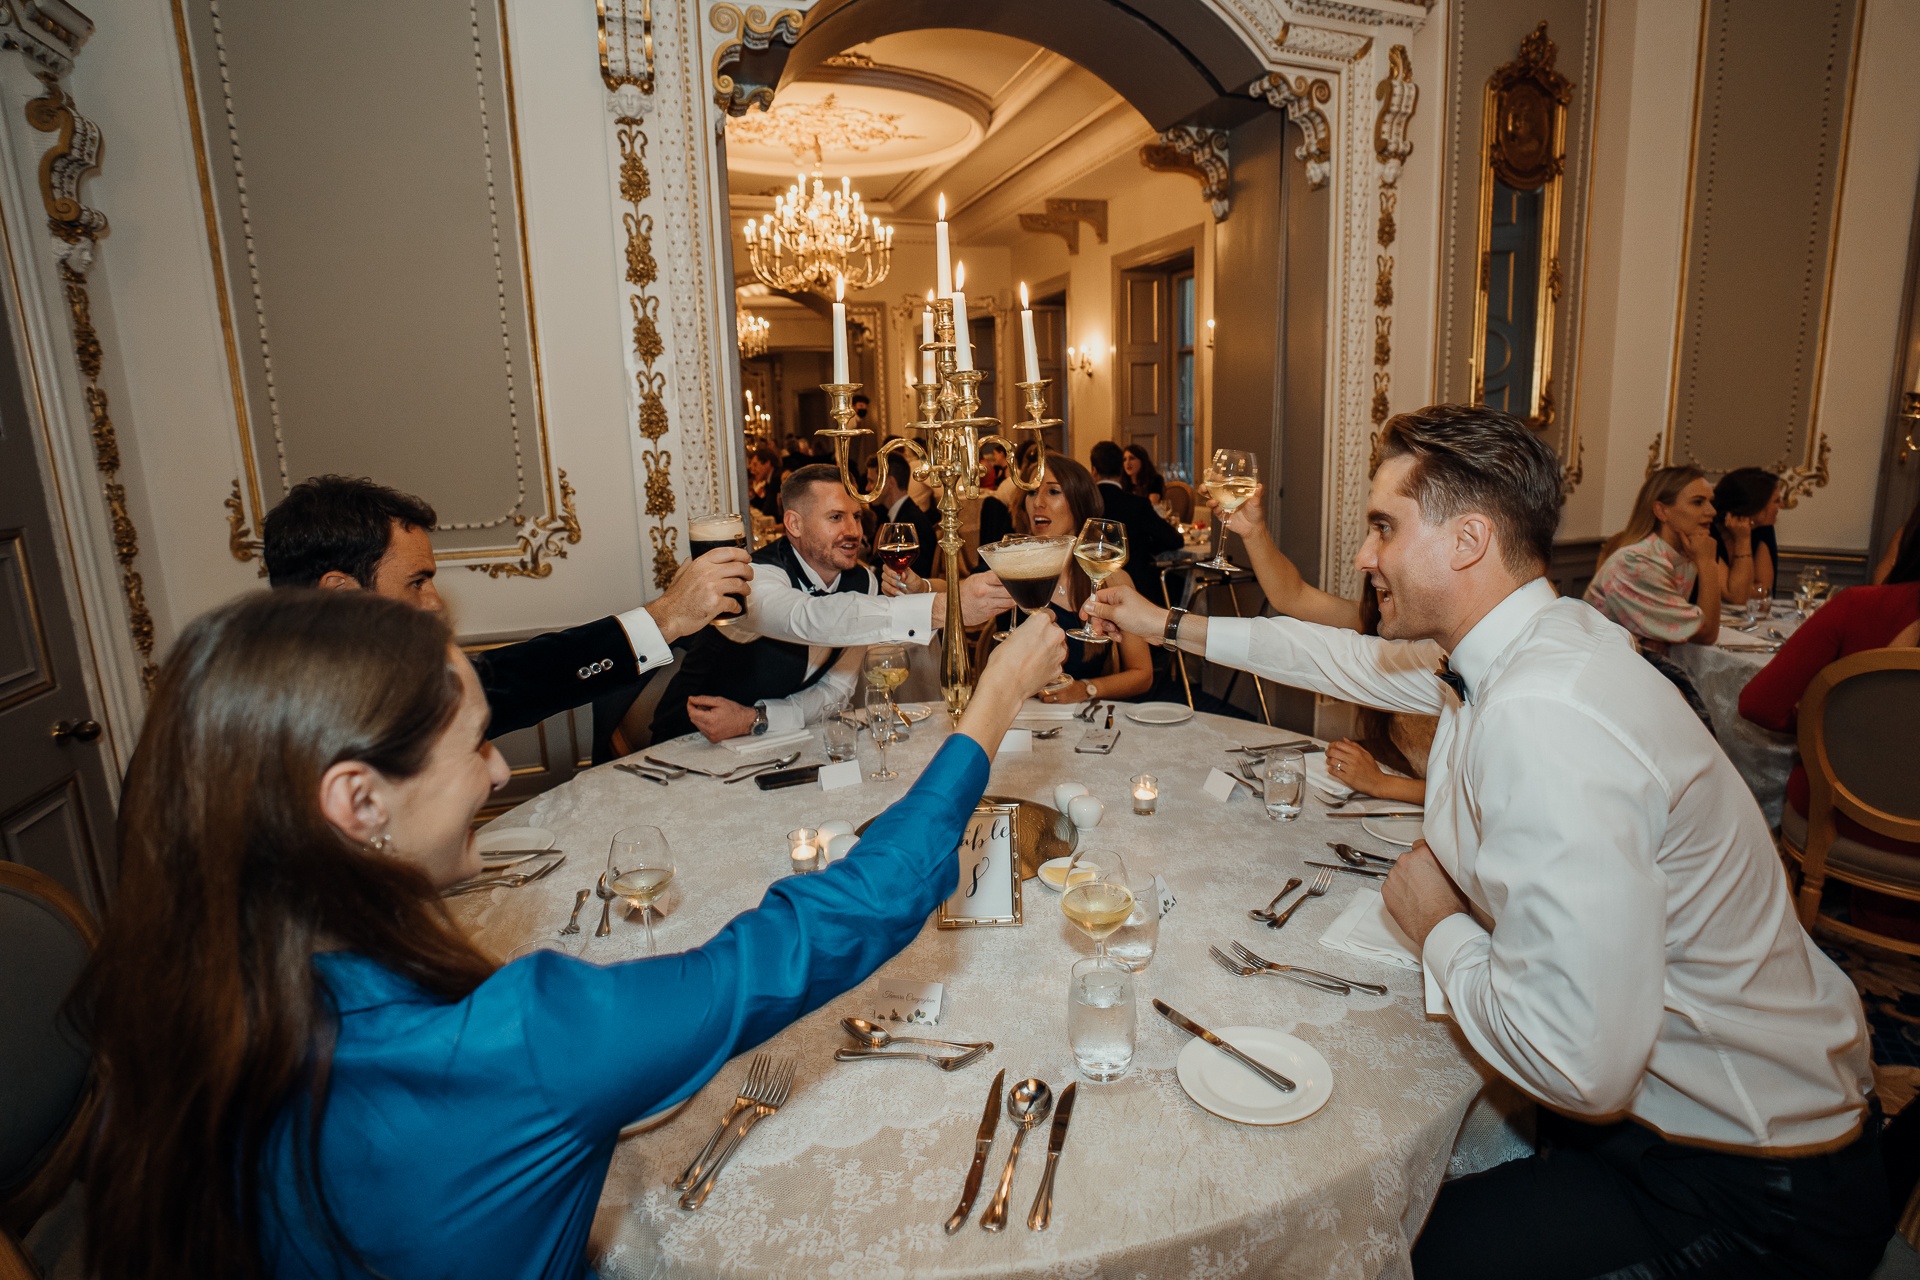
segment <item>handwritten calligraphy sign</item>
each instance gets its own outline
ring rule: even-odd
[[[941,906],[937,922],[939,929],[1022,924],[1022,900],[1015,823],[1016,803],[982,802],[970,819],[958,849],[959,874],[957,888]]]

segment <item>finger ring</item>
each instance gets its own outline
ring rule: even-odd
[[[1337,772],[1344,772],[1344,765],[1336,763],[1333,769]]]

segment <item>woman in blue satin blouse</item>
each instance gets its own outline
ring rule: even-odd
[[[99,952],[74,1001],[94,1048],[106,1100],[88,1157],[89,1267],[100,1277],[582,1276],[588,1230],[620,1126],[696,1091],[727,1061],[859,982],[908,943],[956,880],[956,844],[986,783],[991,755],[1022,702],[1057,671],[1065,646],[1050,616],[1030,620],[992,657],[957,728],[907,795],[877,819],[854,852],[821,875],[783,879],[702,948],[602,967],[546,951],[497,968],[455,928],[436,890],[480,870],[469,822],[508,770],[487,740],[487,703],[441,618],[363,593],[283,592],[245,597],[190,626],[162,671],[123,796],[120,888]]]

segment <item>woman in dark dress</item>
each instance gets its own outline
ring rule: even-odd
[[[1164,495],[1165,483],[1151,457],[1143,447],[1137,444],[1129,444],[1123,449],[1125,470],[1135,493],[1139,496],[1155,502]]]
[[[1778,554],[1775,525],[1781,505],[1779,477],[1760,468],[1751,467],[1732,470],[1717,483],[1712,494],[1715,514],[1711,527],[1716,543],[1716,561],[1731,566],[1736,556],[1750,553],[1753,559],[1752,588],[1772,597],[1777,580]],[[1726,527],[1729,516],[1751,520],[1750,548],[1738,548],[1736,535]],[[1745,599],[1735,600],[1730,592],[1724,597],[1727,603],[1744,607]],[[1726,579],[1729,589],[1733,581],[1730,573]]]
[[[1063,671],[1076,682],[1060,691],[1040,695],[1048,703],[1075,703],[1092,700],[1133,701],[1153,687],[1152,649],[1141,637],[1125,636],[1120,643],[1120,671],[1107,675],[1108,642],[1082,642],[1069,636]],[[1082,465],[1063,455],[1048,453],[1041,485],[1022,500],[1016,522],[1025,527],[1019,530],[1037,536],[1078,535],[1087,519],[1101,517],[1103,505],[1093,478]],[[1068,632],[1080,625],[1078,610],[1093,588],[1084,571],[1070,558],[1061,574],[1051,604],[1056,621]],[[1108,577],[1114,583],[1126,577],[1124,569]]]

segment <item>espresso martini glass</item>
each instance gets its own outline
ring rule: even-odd
[[[980,555],[1000,580],[1019,607],[1031,614],[1047,611],[1061,575],[1076,542],[1074,534],[1050,537],[1012,536],[979,548]],[[1046,691],[1056,691],[1070,686],[1074,681],[1064,676],[1046,686]],[[995,639],[1005,639],[1009,633],[1003,633]]]

